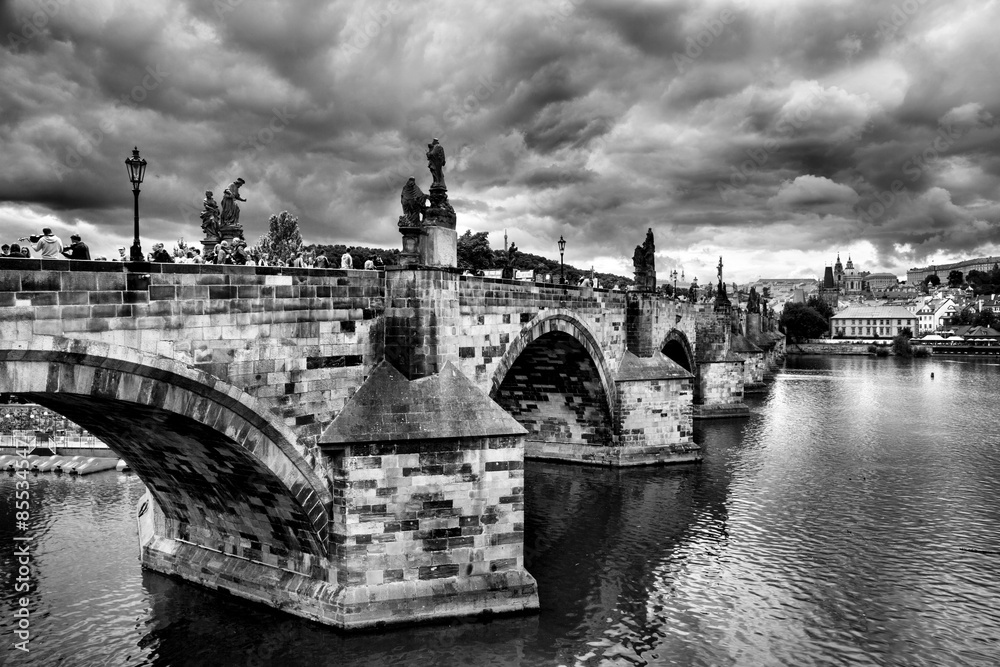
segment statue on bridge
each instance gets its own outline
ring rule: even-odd
[[[235,203],[238,201],[248,201],[240,196],[239,188],[246,183],[242,178],[237,178],[224,192],[221,209],[221,227],[239,227],[240,207]]]
[[[642,245],[636,246],[633,257],[635,289],[639,291],[656,291],[655,248],[653,234],[650,228]]]
[[[446,188],[444,177],[443,169],[446,163],[444,148],[435,137],[429,145],[426,154],[428,161],[428,166],[432,176],[432,189],[436,187]]]
[[[206,191],[203,203],[203,210],[200,214],[202,229],[205,234],[206,239],[218,241],[221,237],[220,228],[220,210],[218,204],[215,202],[212,191]]]
[[[422,223],[422,218],[425,213],[427,197],[420,189],[417,185],[414,178],[411,176],[403,187],[401,194],[401,202],[403,213],[399,218],[398,223],[398,227],[419,227]]]
[[[432,183],[429,190],[429,201],[430,205],[424,216],[424,225],[454,230],[456,226],[456,213],[448,200],[447,189],[444,179],[445,151],[436,138],[428,146],[426,156],[428,160],[428,167],[432,176]]]

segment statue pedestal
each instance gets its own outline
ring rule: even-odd
[[[219,242],[219,239],[213,236],[208,236],[201,241],[202,247],[202,257],[203,259],[207,257],[212,253]]]
[[[243,239],[244,237],[243,229],[241,225],[229,225],[220,227],[220,232],[221,240],[227,241],[231,241],[236,238]]]
[[[398,228],[402,236],[402,249],[399,260],[400,266],[405,267],[415,265],[421,263],[421,247],[420,238],[423,230],[419,227],[402,226]]]
[[[455,229],[436,226],[428,226],[421,229],[423,237],[419,244],[419,263],[424,266],[435,267],[457,267],[457,233]]]

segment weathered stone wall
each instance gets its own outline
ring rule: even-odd
[[[537,605],[534,581],[523,568],[523,449],[521,436],[506,436],[352,445],[350,457],[338,457],[334,472],[334,507],[335,555],[341,566],[339,582],[346,586],[343,612],[346,626],[370,625],[375,622],[391,622],[398,616],[409,620],[442,615],[464,615],[490,609],[505,611]]]
[[[494,399],[528,431],[528,453],[533,456],[542,443],[573,443],[591,446],[610,446],[614,439],[612,418],[608,401],[597,370],[583,346],[568,334],[558,332],[549,334],[551,339],[526,347],[507,374]]]
[[[733,357],[743,361],[744,379],[744,392],[760,392],[765,386],[765,372],[767,368],[765,358],[765,354],[762,350],[761,352],[733,352]]]
[[[511,343],[523,335],[531,335],[530,328],[544,318],[562,313],[570,315],[584,326],[593,336],[595,362],[604,363],[609,370],[616,368],[626,348],[626,293],[583,287],[566,287],[548,284],[537,284],[464,276],[454,276],[458,281],[459,303],[461,322],[456,332],[458,343],[458,367],[488,394],[500,383],[514,360],[507,354]],[[498,375],[502,362],[506,365]]]
[[[621,427],[619,465],[628,465],[631,461],[648,464],[650,459],[662,461],[699,460],[699,448],[692,440],[692,377],[653,380],[618,382]]]
[[[747,406],[743,403],[744,391],[743,379],[744,379],[743,361],[721,361],[723,362],[703,363],[699,367],[700,371],[699,380],[701,392],[701,400],[695,403],[693,408],[695,418],[705,418],[739,416],[745,416],[748,412]]]
[[[230,383],[257,397],[301,437],[312,442],[341,408],[382,354],[383,278],[381,272],[232,266],[151,264],[133,265],[105,261],[0,260],[0,338],[7,342],[47,335],[98,341],[175,359]],[[142,272],[128,270],[140,265]]]
[[[787,354],[796,355],[866,355],[870,354],[868,348],[871,343],[848,343],[826,344],[793,343],[788,345]]]

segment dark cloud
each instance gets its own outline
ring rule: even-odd
[[[555,0],[535,3],[301,2],[293,10],[279,0],[123,4],[107,0],[58,3],[24,34],[40,4],[17,0],[0,4],[4,83],[0,96],[0,225],[19,236],[41,223],[81,230],[111,248],[131,237],[131,192],[122,163],[136,144],[150,163],[140,202],[145,231],[153,242],[198,235],[197,216],[204,190],[220,190],[239,175],[247,181],[242,219],[252,240],[265,230],[268,216],[285,209],[296,214],[309,241],[398,246],[399,189],[410,175],[427,187],[425,144],[436,135],[449,153],[446,177],[462,225],[499,235],[508,228],[524,251],[554,255],[555,240],[565,235],[580,263],[628,274],[632,249],[652,226],[663,261],[709,272],[721,253],[738,280],[780,273],[815,276],[839,249],[867,259],[866,269],[898,272],[927,259],[997,252],[1000,185],[1000,89],[993,82],[1000,49],[994,35],[998,9],[973,2],[919,3],[900,17],[885,3],[731,2],[620,3],[609,0]]]

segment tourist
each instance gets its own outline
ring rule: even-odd
[[[91,258],[88,246],[82,240],[80,234],[74,234],[70,236],[71,244],[69,248],[63,250],[61,254],[69,259],[76,260],[90,260]]]
[[[22,258],[21,249],[20,245],[17,243],[15,243],[10,246],[9,251],[9,256],[12,258]]]
[[[373,260],[369,258],[365,261],[364,266],[364,270],[375,270],[375,265]]]
[[[330,263],[324,252],[321,250],[315,259],[315,268],[324,269],[330,268]]]
[[[21,257],[24,258],[30,258],[30,253],[29,248],[25,246],[26,247],[21,247]]]
[[[235,265],[246,265],[248,258],[245,250],[246,242],[242,239],[235,239],[233,245],[233,251],[231,257],[231,263]]]
[[[117,249],[119,256],[113,260],[115,261],[119,261],[123,262],[127,261],[126,256],[126,250],[125,246],[118,246]]]
[[[149,261],[159,263],[174,263],[174,259],[170,253],[165,250],[164,244],[160,243],[153,244],[153,251],[150,255]]]
[[[230,264],[232,263],[231,254],[231,247],[229,241],[223,240],[216,246],[214,263],[219,265]]]
[[[353,259],[350,253],[345,252],[341,258],[341,269],[353,269]]]
[[[60,239],[52,233],[52,229],[47,227],[42,229],[42,235],[19,239],[21,241],[29,240],[36,245],[32,246],[36,252],[40,252],[43,259],[52,258],[59,258],[63,250],[63,245]],[[22,255],[24,249],[22,247]]]
[[[8,257],[10,254],[10,244],[2,244],[0,247],[0,257]]]

